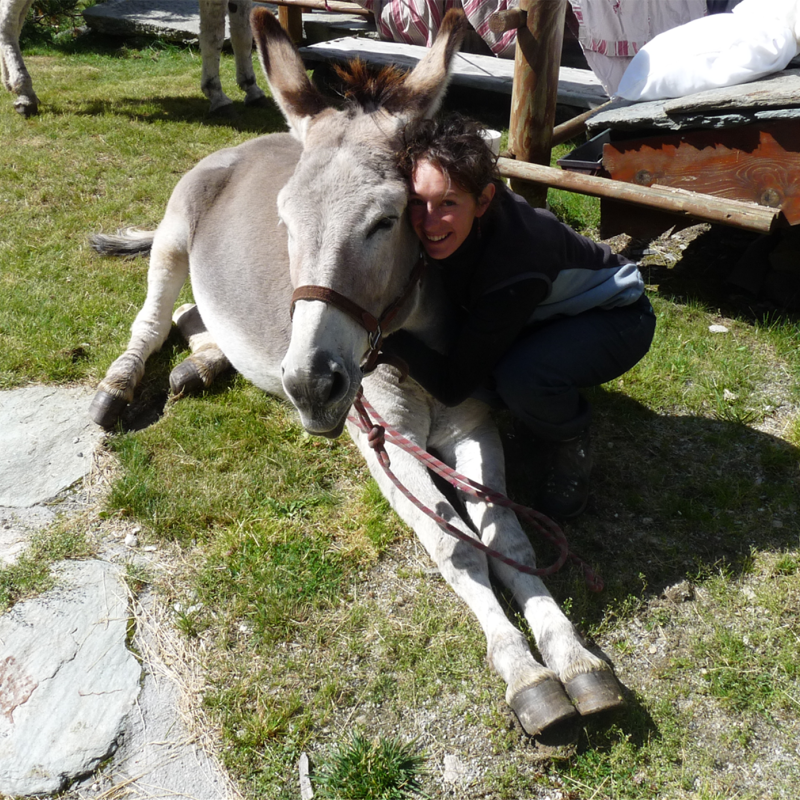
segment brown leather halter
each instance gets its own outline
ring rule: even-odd
[[[326,303],[347,314],[367,331],[369,347],[362,369],[365,374],[371,372],[379,363],[380,351],[384,336],[384,330],[394,319],[409,299],[414,290],[423,277],[426,263],[424,258],[421,254],[412,271],[407,284],[401,293],[384,311],[379,318],[377,318],[347,297],[330,288],[316,285],[304,285],[296,288],[292,294],[290,310],[292,316],[297,300],[318,300]]]

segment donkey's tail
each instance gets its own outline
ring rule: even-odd
[[[148,231],[135,228],[127,228],[115,235],[101,234],[93,234],[90,239],[91,246],[100,254],[111,256],[133,257],[139,255],[145,255],[149,253],[154,239],[155,231]]]

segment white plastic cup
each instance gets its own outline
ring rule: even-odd
[[[493,129],[482,129],[480,133],[489,146],[492,152],[495,156],[499,155],[501,132]]]

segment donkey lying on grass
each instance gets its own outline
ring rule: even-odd
[[[207,157],[178,182],[158,230],[95,239],[102,253],[151,251],[146,302],[134,321],[128,350],[112,364],[93,401],[92,415],[101,426],[113,425],[142,377],[146,358],[160,347],[168,334],[173,306],[189,272],[197,305],[177,311],[178,325],[189,337],[192,353],[171,375],[173,391],[205,386],[229,363],[263,390],[290,399],[309,433],[337,437],[346,425],[393,508],[415,532],[447,581],[476,615],[486,635],[489,662],[507,683],[506,700],[532,736],[571,716],[614,708],[622,702],[619,686],[606,663],[588,651],[539,578],[494,561],[490,567],[513,594],[531,628],[546,667],[535,661],[525,636],[507,618],[491,586],[485,554],[448,535],[399,492],[382,471],[364,433],[346,418],[360,387],[385,421],[418,445],[438,451],[444,461],[477,482],[503,490],[504,465],[500,439],[484,405],[472,399],[453,409],[441,405],[410,379],[400,382],[394,370],[383,364],[364,378],[361,361],[380,346],[381,332],[368,333],[361,323],[383,318],[387,335],[403,326],[436,348],[446,346],[446,306],[431,274],[419,273],[420,245],[406,219],[406,187],[395,170],[394,157],[404,123],[435,111],[445,90],[449,66],[464,33],[463,16],[450,12],[433,47],[407,77],[389,68],[371,79],[360,64],[351,66],[349,106],[335,111],[311,84],[291,42],[270,13],[260,8],[252,17],[262,67],[293,134],[271,134]],[[466,513],[483,542],[516,560],[533,566],[535,554],[512,511],[465,498]],[[390,449],[393,473],[424,503],[474,539],[472,529],[434,485],[426,468],[405,451]]]
[[[222,90],[219,75],[220,54],[224,40],[226,7],[230,24],[230,37],[235,57],[237,85],[246,93],[245,104],[258,104],[265,101],[265,95],[257,85],[252,63],[252,34],[249,21],[252,0],[238,0],[234,3],[223,0],[200,0],[200,47],[202,58],[201,88],[210,102],[210,113],[222,112],[233,104]],[[19,113],[27,117],[38,113],[39,101],[34,91],[32,81],[23,61],[19,43],[21,29],[33,0],[0,0],[0,70],[5,88],[17,96],[13,105]]]

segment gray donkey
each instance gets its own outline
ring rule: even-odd
[[[366,376],[361,371],[365,356],[373,363],[382,337],[402,327],[439,349],[447,346],[446,308],[432,274],[420,270],[420,246],[406,218],[407,190],[393,164],[404,124],[436,111],[446,88],[449,65],[460,44],[465,26],[460,12],[449,12],[434,45],[408,76],[390,69],[370,79],[362,65],[351,66],[351,102],[342,110],[333,109],[307,78],[304,66],[286,34],[268,11],[259,8],[251,16],[259,54],[274,97],[290,125],[291,134],[272,134],[208,156],[179,181],[157,231],[97,238],[97,248],[114,253],[151,249],[147,299],[134,323],[128,350],[114,362],[96,394],[92,412],[99,425],[112,426],[143,375],[146,358],[164,343],[179,290],[190,273],[196,306],[178,309],[177,324],[189,337],[192,354],[171,375],[173,391],[205,386],[229,363],[260,388],[293,402],[307,431],[331,438],[347,427],[391,505],[416,534],[447,581],[473,612],[486,635],[489,663],[507,683],[506,700],[532,736],[576,714],[591,714],[622,704],[621,690],[607,663],[588,651],[539,578],[519,572],[445,533],[399,491],[382,470],[364,432],[346,417],[360,389],[389,424],[420,447],[435,449],[448,464],[476,481],[502,492],[505,480],[501,442],[485,405],[472,399],[453,409],[441,405],[411,379],[400,380],[394,368],[383,364]],[[406,452],[390,445],[391,470],[428,508],[435,508],[462,532],[527,565],[535,564],[534,552],[513,511],[465,497],[466,522],[434,484],[426,467]],[[535,661],[525,635],[509,621],[490,583],[489,568],[510,591],[525,616],[546,666]]]
[[[226,9],[230,25],[230,38],[235,57],[237,83],[245,93],[245,104],[256,105],[266,102],[264,93],[257,85],[252,63],[252,33],[248,22],[253,0],[238,0],[234,3],[223,0],[200,0],[200,46],[202,61],[201,88],[210,102],[210,113],[222,112],[233,104],[222,90],[219,75],[220,53],[224,42]],[[33,88],[32,80],[23,60],[19,44],[21,30],[33,0],[0,0],[0,72],[5,88],[15,95],[14,108],[26,118],[38,114],[39,100]]]

